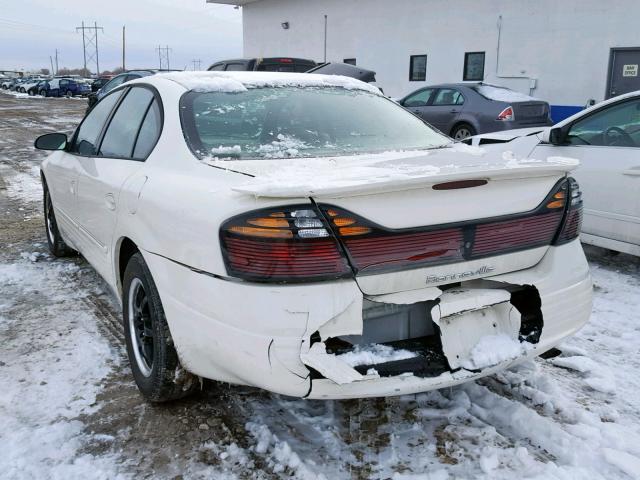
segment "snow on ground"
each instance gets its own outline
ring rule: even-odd
[[[39,260],[40,256],[24,251],[26,259],[10,264],[0,264],[0,335],[2,342],[0,357],[0,442],[3,446],[0,458],[0,477],[9,478],[114,478],[113,463],[109,458],[99,458],[81,453],[84,441],[83,425],[76,417],[92,410],[101,381],[110,370],[109,364],[114,362],[114,356],[106,338],[99,332],[93,317],[87,313],[83,298],[88,294],[66,280],[79,269],[74,263],[47,260],[32,262],[28,257]],[[22,302],[32,302],[32,308],[27,314],[20,308]]]
[[[122,339],[110,331],[102,317],[119,317],[116,305],[96,303],[94,292],[103,288],[83,259],[59,260],[47,256],[43,239],[40,190],[36,162],[19,119],[11,127],[4,126],[0,155],[0,238],[4,239],[0,257],[0,437],[0,477],[9,479],[142,478],[289,478],[310,479],[375,478],[447,480],[460,479],[640,479],[640,260],[626,255],[610,256],[600,249],[587,248],[595,286],[594,311],[589,324],[559,347],[562,355],[548,360],[539,358],[490,377],[454,388],[401,397],[340,401],[309,401],[284,397],[248,388],[211,384],[197,398],[162,407],[147,405],[137,394],[126,365],[121,364]],[[0,107],[16,116],[20,106],[0,102]],[[43,111],[38,133],[46,130],[48,112]],[[12,103],[24,100],[6,96]]]

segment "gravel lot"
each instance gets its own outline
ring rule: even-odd
[[[592,320],[578,335],[561,346],[562,355],[549,360],[537,359],[498,375],[452,389],[396,398],[344,401],[308,401],[288,398],[248,388],[206,382],[203,391],[191,399],[164,406],[151,406],[141,399],[129,373],[120,321],[120,307],[102,282],[82,257],[56,261],[47,254],[38,165],[43,155],[32,148],[34,137],[45,132],[72,130],[81,118],[87,103],[79,99],[46,99],[2,92],[0,98],[0,346],[0,441],[0,478],[45,478],[421,478],[430,479],[475,478],[604,479],[640,477],[640,259],[588,248],[596,295]]]

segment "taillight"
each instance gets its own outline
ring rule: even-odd
[[[567,193],[569,200],[566,213],[560,230],[554,244],[559,245],[566,243],[578,237],[581,229],[583,214],[583,207],[582,194],[577,181],[573,178],[569,176],[567,184]]]
[[[311,205],[291,206],[254,211],[231,218],[221,226],[220,236],[224,259],[229,275],[253,281],[274,282],[296,282],[335,279],[351,276],[352,272],[333,235],[322,216]]]
[[[515,119],[513,109],[511,106],[509,106],[506,108],[498,115],[497,120],[504,121],[510,121]]]

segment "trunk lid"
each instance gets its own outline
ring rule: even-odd
[[[356,280],[365,294],[374,295],[424,288],[528,268],[541,260],[560,223],[563,211],[545,212],[546,216],[540,216],[537,209],[543,204],[561,178],[578,164],[576,160],[554,157],[543,160],[516,160],[510,152],[490,155],[480,148],[458,145],[449,148],[426,152],[400,152],[351,158],[237,161],[217,162],[226,168],[256,176],[233,190],[255,196],[276,199],[310,197],[317,203],[329,222],[339,219],[356,219],[352,226],[367,227],[371,233],[362,237],[341,234],[336,222],[332,226],[357,272]]]

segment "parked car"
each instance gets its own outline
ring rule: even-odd
[[[152,75],[158,72],[160,70],[135,70],[122,73],[112,78],[96,91],[89,94],[88,99],[88,105],[87,112],[104,96],[112,90],[123,83],[132,80]]]
[[[91,84],[91,88],[92,92],[96,92],[97,91],[113,78],[113,76],[104,76],[94,80]]]
[[[64,78],[55,78],[38,86],[40,95],[48,97],[60,97],[64,96],[68,97],[79,96],[84,96],[90,94],[90,87],[86,84],[72,79]]]
[[[313,60],[287,57],[273,57],[269,58],[262,58],[240,59],[226,60],[214,63],[207,69],[210,71],[259,71],[284,72],[296,72],[300,73],[305,72],[316,66],[316,64]]]
[[[17,86],[16,91],[20,92],[21,93],[29,93],[30,90],[33,90],[33,87],[37,86],[44,79],[40,78],[32,78],[27,80],[26,80]]]
[[[580,160],[580,167],[574,172],[585,195],[585,211],[581,239],[585,243],[640,256],[640,204],[638,192],[640,188],[640,90],[607,100],[578,113],[551,127],[522,129],[478,136],[468,140],[476,145],[501,144],[499,148],[507,148],[517,155],[526,156],[536,159],[552,156],[576,158]]]
[[[578,239],[581,211],[580,187],[569,175],[577,163],[550,158],[521,164],[500,154],[479,156],[472,147],[456,144],[365,83],[347,77],[265,72],[183,72],[160,74],[117,86],[96,104],[70,138],[60,132],[40,136],[34,146],[55,151],[41,164],[47,242],[54,257],[77,250],[92,264],[121,299],[127,349],[135,382],[145,397],[155,402],[181,398],[200,386],[199,377],[255,386],[287,395],[321,399],[398,395],[451,386],[487,375],[544,352],[581,327],[590,316],[592,291],[588,265]]]
[[[483,83],[460,83],[428,86],[415,91],[401,99],[399,103],[438,129],[456,140],[460,140],[481,133],[525,127],[552,125],[548,103],[509,89]]]
[[[8,79],[3,79],[0,83],[0,88],[5,89],[5,90],[10,88],[11,85],[17,81],[17,79],[13,78],[6,78]]]

